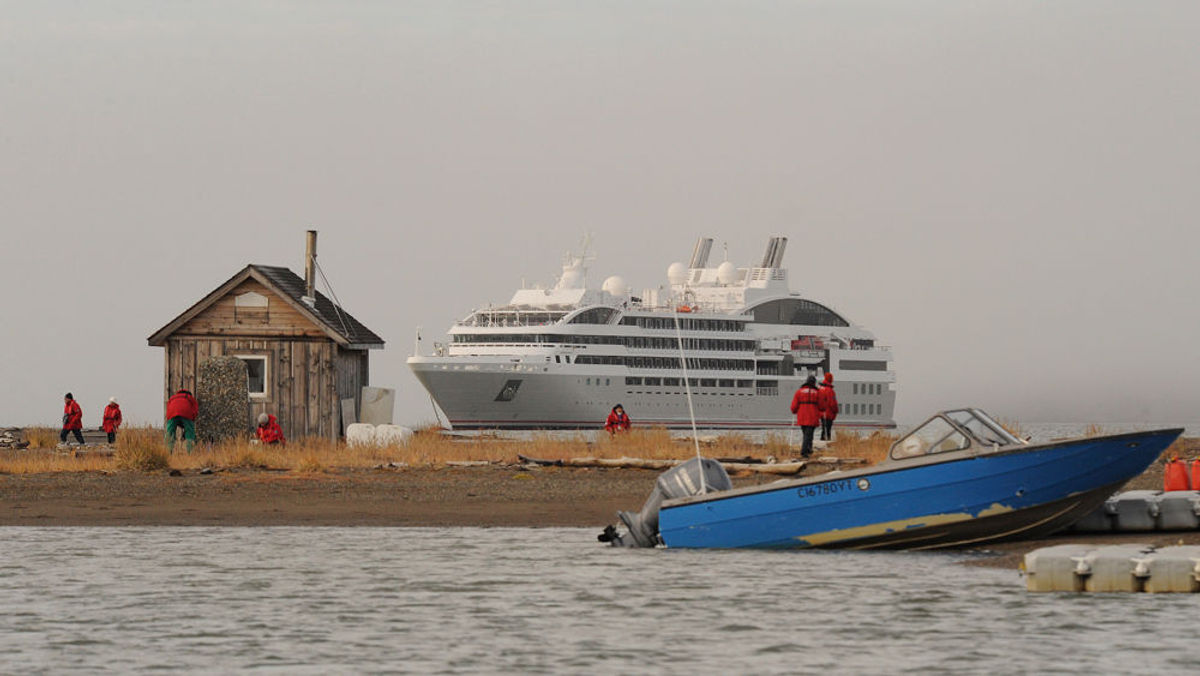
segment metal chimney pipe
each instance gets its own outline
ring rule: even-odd
[[[306,296],[315,300],[315,265],[317,242],[317,230],[308,230],[306,240],[305,272]]]

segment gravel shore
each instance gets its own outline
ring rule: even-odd
[[[191,526],[268,526],[601,527],[614,522],[617,509],[637,510],[651,490],[659,471],[637,469],[495,466],[344,470],[310,474],[264,470],[225,470],[208,473],[191,470],[180,472],[69,472],[0,475],[0,526],[115,526],[138,525]],[[996,555],[970,560],[971,565],[1015,567],[1025,553],[1038,547],[1065,542],[1144,542],[1154,544],[1200,544],[1200,533],[1183,533],[1112,535],[1068,535],[1045,539],[988,545],[985,550]],[[1163,463],[1161,459],[1125,488],[1161,488]],[[775,475],[734,476],[735,486],[775,482]],[[1189,440],[1188,450],[1194,450],[1200,440]]]

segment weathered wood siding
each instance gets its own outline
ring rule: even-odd
[[[331,341],[294,341],[290,340],[172,337],[166,343],[168,367],[163,404],[179,388],[196,391],[196,375],[200,363],[212,356],[266,356],[266,396],[251,398],[252,418],[263,412],[276,415],[287,438],[313,436],[334,439],[342,434],[337,381],[336,356],[338,347]]]
[[[364,350],[349,350],[338,347],[336,362],[338,400],[352,398],[355,402],[355,412],[356,420],[361,414],[361,404],[362,388],[369,384],[368,361],[368,353]],[[342,415],[339,409],[338,416]]]
[[[253,279],[248,279],[230,292],[174,331],[173,336],[210,336],[269,337],[297,337],[328,338],[326,333],[272,291]],[[235,301],[238,296],[250,292],[254,292],[266,297],[268,301],[267,308],[247,307],[235,307]]]

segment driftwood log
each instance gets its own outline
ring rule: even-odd
[[[684,460],[632,458],[628,457],[614,458],[606,458],[584,457],[555,460],[540,459],[522,455],[517,456],[522,463],[545,466],[595,467],[652,469],[650,470],[665,470],[680,464]],[[753,463],[741,462],[722,462],[722,466],[728,471],[745,471],[783,475],[799,474],[808,464],[804,461],[772,464],[757,462]]]

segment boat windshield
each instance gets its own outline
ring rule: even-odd
[[[977,409],[963,409],[961,410],[949,411],[944,414],[952,421],[964,429],[980,442],[986,445],[1002,446],[1022,442],[985,413]]]
[[[891,457],[897,459],[916,457],[929,454],[946,452],[964,449],[970,445],[969,439],[957,428],[941,416],[935,416],[895,443],[891,449]]]
[[[893,444],[890,454],[893,459],[901,459],[965,449],[973,443],[988,447],[1003,446],[1021,442],[985,413],[977,409],[960,409],[943,412],[933,417]]]

